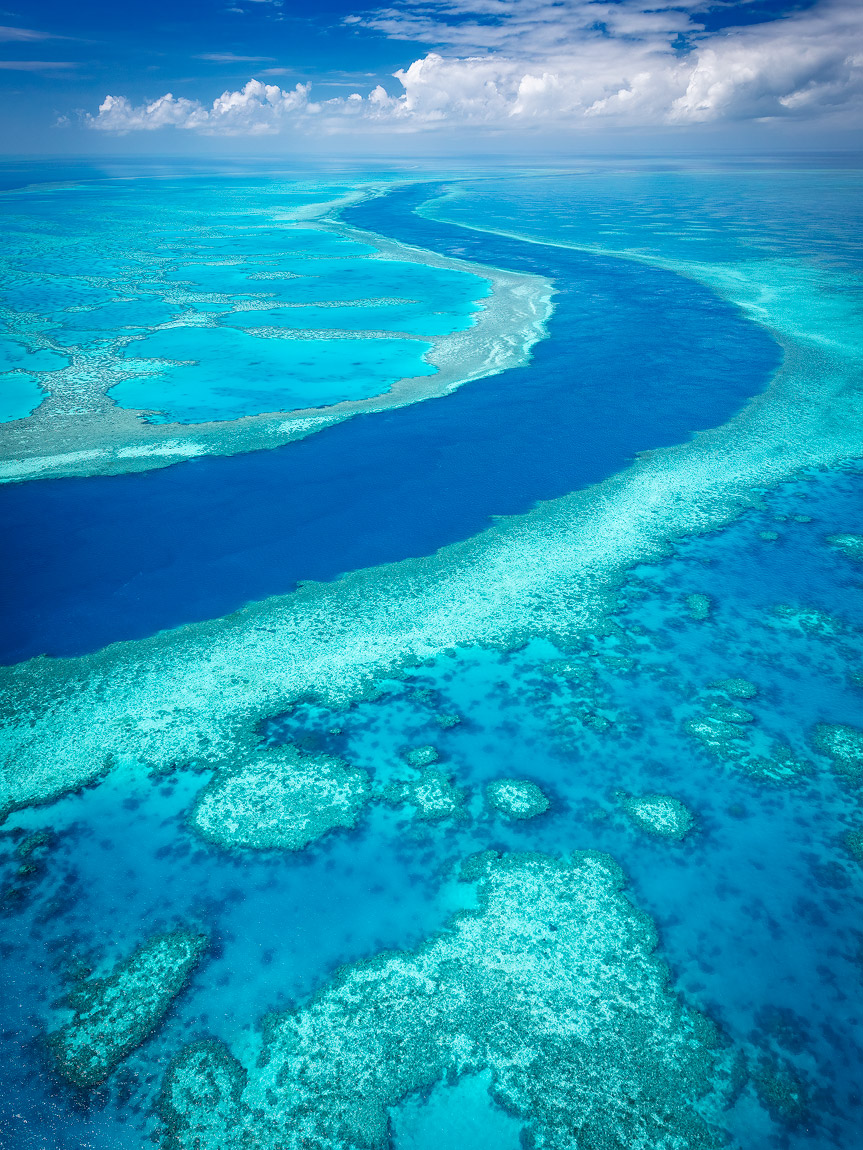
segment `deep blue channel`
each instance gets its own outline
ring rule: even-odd
[[[491,516],[517,513],[617,472],[640,450],[685,441],[694,431],[723,423],[766,383],[780,360],[779,349],[767,334],[705,288],[676,274],[634,263],[478,233],[420,218],[412,210],[437,191],[427,185],[394,192],[345,212],[348,222],[439,253],[553,277],[557,291],[549,338],[536,345],[529,365],[466,385],[447,397],[353,420],[286,447],[231,457],[208,457],[144,474],[32,482],[0,488],[0,531],[7,542],[0,584],[5,609],[0,634],[0,661],[14,662],[39,654],[76,655],[195,620],[222,616],[250,601],[291,590],[302,579],[328,580],[350,570],[426,554],[485,529]]]

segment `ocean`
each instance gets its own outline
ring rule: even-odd
[[[2,186],[0,520],[6,541],[1,632],[6,818],[0,832],[3,874],[0,1130],[6,1145],[23,1148],[432,1147],[765,1147],[850,1150],[861,1122],[863,781],[863,560],[859,166],[787,157],[781,163],[587,160],[575,168],[321,169],[9,167]]]

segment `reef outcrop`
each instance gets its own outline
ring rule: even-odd
[[[190,825],[203,838],[225,848],[242,847],[260,850],[275,849],[301,850],[334,828],[354,826],[362,809],[371,797],[367,772],[350,766],[335,756],[306,754],[290,745],[260,750],[235,767],[220,770],[200,794],[189,816]]]
[[[60,1073],[77,1086],[86,1087],[97,1085],[109,1075],[115,1066],[155,1030],[174,999],[180,993],[208,945],[206,936],[186,930],[177,930],[150,938],[128,958],[120,963],[105,977],[89,979],[73,989],[68,1001],[75,1013],[73,1020],[47,1039]]]
[[[413,808],[414,818],[422,821],[435,822],[450,819],[462,820],[468,817],[464,808],[466,792],[454,786],[450,777],[439,770],[428,766],[420,774],[418,778],[410,780],[398,780],[388,785],[381,793],[382,800],[393,805],[406,805]]]
[[[492,781],[485,788],[486,803],[492,810],[509,818],[523,820],[535,817],[545,812],[549,806],[549,800],[540,787],[530,781],[507,778]]]
[[[689,808],[680,800],[672,796],[661,794],[649,794],[638,796],[621,794],[620,804],[626,815],[637,828],[655,837],[675,841],[682,841],[694,827],[695,817]]]

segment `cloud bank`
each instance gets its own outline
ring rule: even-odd
[[[697,0],[670,7],[642,2],[606,3],[596,0],[428,0],[349,18],[347,24],[436,48],[393,75],[400,89],[393,95],[378,84],[370,93],[313,102],[309,83],[288,90],[252,79],[239,91],[226,91],[209,105],[167,94],[147,104],[133,105],[125,97],[107,96],[96,114],[85,116],[89,126],[103,131],[126,132],[169,127],[215,135],[261,135],[300,130],[336,132],[364,128],[408,131],[474,125],[491,129],[595,129],[601,126],[652,127],[776,119],[817,120],[853,127],[863,112],[863,5],[857,0],[826,0],[808,11],[770,22],[708,33],[697,22]]]

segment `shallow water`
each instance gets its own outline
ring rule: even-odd
[[[73,370],[106,372],[115,404],[149,412],[161,421],[200,422],[328,404],[380,394],[400,378],[433,374],[435,370],[424,358],[432,343],[398,336],[435,336],[468,327],[489,285],[466,272],[379,258],[375,247],[296,220],[326,209],[353,189],[332,180],[312,182],[251,178],[222,182],[191,175],[181,180],[159,180],[157,196],[151,178],[18,189],[0,204],[4,228],[3,265],[0,269],[0,313],[12,338],[0,336],[0,375],[14,367],[28,372],[48,393],[56,385],[51,373],[76,363]],[[318,326],[315,339],[291,334]],[[6,418],[26,416],[19,404]],[[327,308],[332,302],[356,306]],[[268,330],[260,330],[264,311]]]
[[[329,982],[338,965],[421,944],[469,897],[448,880],[454,862],[475,850],[608,851],[630,876],[629,896],[655,920],[674,988],[717,1021],[754,1070],[775,1063],[794,1075],[806,1102],[800,1110],[770,1112],[751,1082],[723,1121],[741,1150],[777,1145],[799,1150],[851,1150],[861,1124],[860,1075],[863,1070],[863,937],[859,929],[863,872],[844,835],[863,826],[859,792],[811,742],[815,723],[862,724],[863,568],[827,541],[834,534],[863,532],[863,479],[856,465],[786,483],[724,530],[675,542],[667,560],[635,568],[620,591],[612,629],[564,652],[540,635],[515,652],[467,648],[438,657],[343,713],[303,702],[262,726],[265,738],[338,753],[383,783],[404,773],[404,751],[429,744],[467,795],[468,821],[435,825],[415,822],[405,809],[373,805],[353,831],[337,831],[301,853],[225,851],[197,840],[184,818],[208,774],[182,769],[153,780],[123,771],[49,806],[12,814],[2,832],[5,965],[11,991],[1,999],[0,1128],[7,1144],[21,1148],[140,1147],[156,1125],[151,1112],[167,1062],[188,1040],[217,1036],[252,1067],[263,1013],[296,1006]],[[20,540],[21,555],[6,574],[15,589],[8,652],[85,650],[290,587],[293,581],[428,551],[503,514],[612,473],[638,448],[676,440],[731,415],[777,363],[775,344],[741,315],[689,279],[625,262],[527,245],[464,232],[469,257],[532,261],[562,287],[547,343],[537,344],[532,364],[411,408],[365,417],[276,451],[183,464],[151,475],[24,484],[1,492],[6,530]],[[156,931],[181,924],[199,926],[213,938],[212,950],[157,1032],[99,1089],[86,1093],[62,1085],[41,1045],[75,957],[111,965]],[[520,1122],[493,1106],[482,1075],[405,1102],[392,1113],[397,1150],[456,1144],[469,1150],[517,1146]],[[782,741],[808,769],[786,782],[769,781],[706,751],[685,725],[715,705],[735,703],[711,684],[741,676],[757,687],[741,737],[761,754]],[[433,247],[459,243],[453,226],[411,221],[406,209],[427,194],[409,190],[387,198],[351,210],[358,224]],[[673,794],[691,807],[697,827],[681,844],[651,838],[626,819],[619,792]],[[482,803],[481,786],[504,775],[533,780],[551,797],[549,812],[524,824],[494,818]],[[728,207],[707,235],[717,261],[737,259],[729,217],[750,205],[751,180],[727,172],[720,180]],[[826,259],[835,238],[813,208],[809,240],[787,221],[769,233],[772,243],[795,259]],[[513,180],[496,196],[476,182],[445,209],[469,220],[468,195],[485,198],[474,219],[513,224],[520,186]],[[666,211],[690,222],[699,189],[675,172],[666,182]],[[13,851],[23,832],[45,827],[53,834],[26,875]],[[633,242],[661,244],[632,193]],[[794,198],[780,173],[764,211]],[[620,210],[610,187],[596,199],[611,214]],[[527,220],[536,184],[521,184]],[[574,217],[574,183],[559,216]]]

